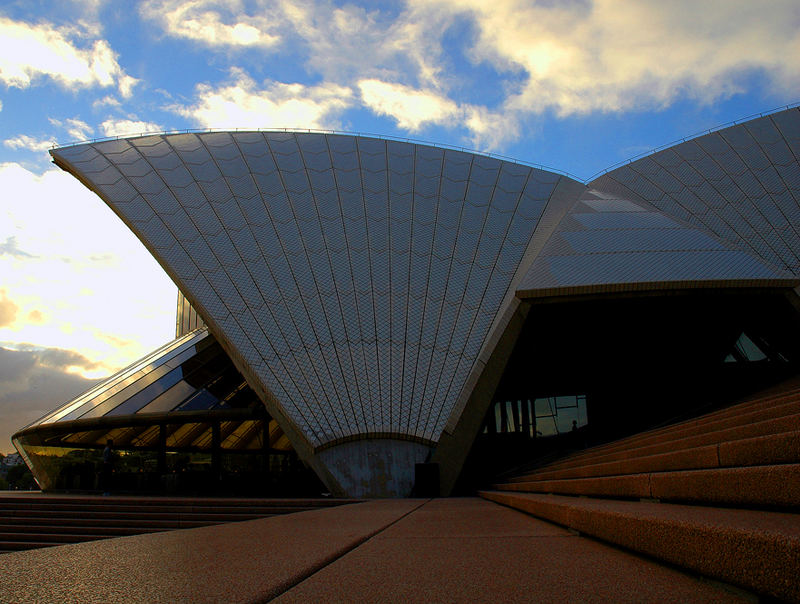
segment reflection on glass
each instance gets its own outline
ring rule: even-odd
[[[531,399],[498,401],[494,403],[482,430],[484,434],[522,433],[531,438],[557,436],[587,425],[586,395],[563,395]]]
[[[73,420],[35,425],[16,434],[14,443],[29,465],[43,490],[88,491],[98,490],[102,451],[108,439],[113,440],[115,453],[114,492],[218,493],[248,493],[279,496],[316,495],[324,490],[315,475],[301,463],[285,435],[212,336],[203,330],[193,336],[190,348],[167,347],[162,358],[151,358],[131,376],[129,371],[122,389],[118,375],[106,382],[107,390],[94,389],[96,399],[88,398],[83,403],[93,411],[82,416],[72,412],[67,415]]]

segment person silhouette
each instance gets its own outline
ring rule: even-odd
[[[113,449],[113,439],[108,439],[102,454],[102,468],[101,477],[103,493],[103,496],[110,496],[113,469],[114,456]]]

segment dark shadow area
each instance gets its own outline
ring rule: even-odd
[[[686,290],[648,295],[611,296],[534,303],[457,483],[457,494],[469,494],[506,474],[548,463],[568,453],[707,412],[800,373],[800,316],[793,303],[793,293],[782,290]]]

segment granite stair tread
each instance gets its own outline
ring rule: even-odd
[[[621,501],[556,495],[499,491],[484,491],[479,494],[484,498],[662,561],[781,600],[800,601],[800,573],[796,572],[800,558],[800,518],[797,514],[659,503]]]

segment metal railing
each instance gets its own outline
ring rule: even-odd
[[[800,101],[780,106],[771,110],[756,113],[712,127],[672,141],[618,162],[596,173],[585,179],[569,172],[539,163],[528,162],[498,153],[477,150],[467,147],[393,135],[331,129],[291,128],[192,128],[168,130],[137,132],[54,144],[50,148],[65,148],[90,143],[96,143],[134,137],[198,133],[229,132],[262,132],[309,133],[353,136],[422,145],[484,156],[565,176],[582,183],[587,184],[599,177],[620,167],[679,144],[761,117],[765,117],[792,108],[800,107]]]

